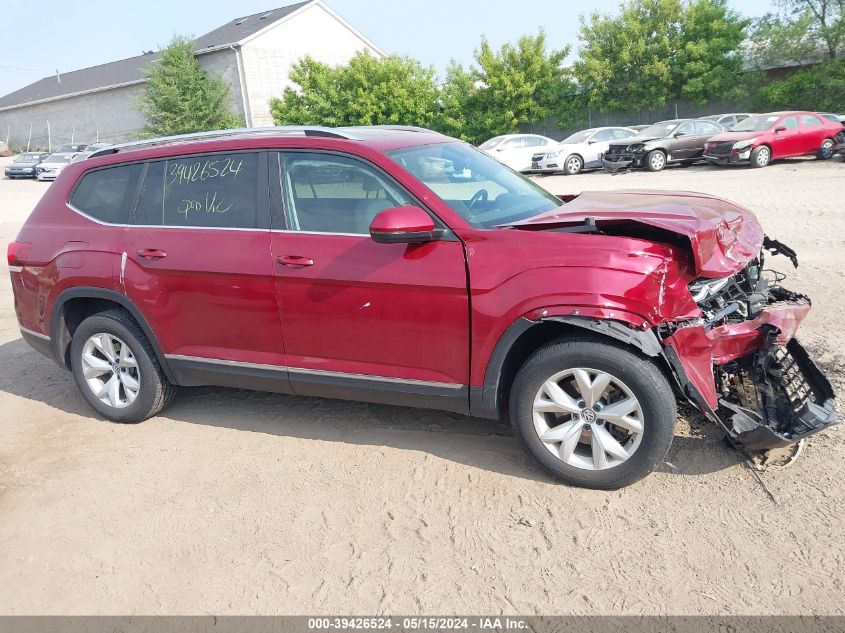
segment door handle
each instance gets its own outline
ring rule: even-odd
[[[303,256],[298,256],[288,255],[286,256],[281,256],[277,257],[277,262],[290,268],[296,268],[312,266],[314,263],[313,259]]]
[[[149,248],[138,250],[138,256],[145,259],[154,260],[165,258],[167,254],[164,250]]]

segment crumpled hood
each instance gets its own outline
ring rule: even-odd
[[[641,136],[637,136],[629,137],[616,141],[610,143],[610,146],[617,147],[626,147],[633,144],[644,143],[665,138],[665,136],[656,136],[652,135],[646,136]]]
[[[632,222],[668,231],[686,237],[689,241],[697,276],[716,278],[738,273],[752,259],[758,255],[762,247],[764,233],[754,214],[741,206],[719,198],[696,192],[644,190],[618,190],[606,192],[584,192],[561,207],[549,213],[514,224],[518,226],[537,228],[543,225],[564,225],[581,223],[588,217],[595,218],[597,225]]]

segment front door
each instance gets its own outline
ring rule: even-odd
[[[467,282],[463,244],[450,234],[450,239],[422,244],[378,244],[369,237],[369,224],[381,209],[417,203],[410,194],[374,165],[359,159],[335,153],[290,151],[271,155],[272,254],[290,378],[295,391],[301,394],[390,402],[466,411],[468,399],[469,328]]]
[[[124,230],[121,280],[126,294],[148,319],[171,366],[184,384],[203,383],[258,387],[269,390],[289,391],[272,264],[269,259],[270,245],[266,152],[233,152],[176,158],[148,163],[130,226]],[[260,383],[244,383],[244,373],[252,374]]]
[[[775,133],[776,139],[772,147],[773,158],[781,158],[786,157],[799,156],[804,153],[804,141],[802,137],[802,131],[799,124],[797,115],[791,115],[783,118],[777,125]]]

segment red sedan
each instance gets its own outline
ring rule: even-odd
[[[842,126],[811,112],[792,111],[761,114],[750,117],[727,132],[716,135],[707,142],[704,149],[704,157],[710,164],[749,164],[753,167],[766,167],[771,160],[785,158],[816,155],[819,159],[830,159],[833,155],[834,139],[842,130]]]

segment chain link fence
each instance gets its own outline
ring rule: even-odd
[[[66,144],[82,143],[89,144],[98,142],[107,143],[116,143],[134,139],[136,131],[122,130],[112,127],[95,128],[93,132],[76,130],[75,126],[68,127],[51,125],[49,121],[41,120],[22,125],[11,123],[7,124],[4,129],[0,126],[0,140],[4,140],[13,152],[18,153],[25,151],[54,151],[59,147]]]

